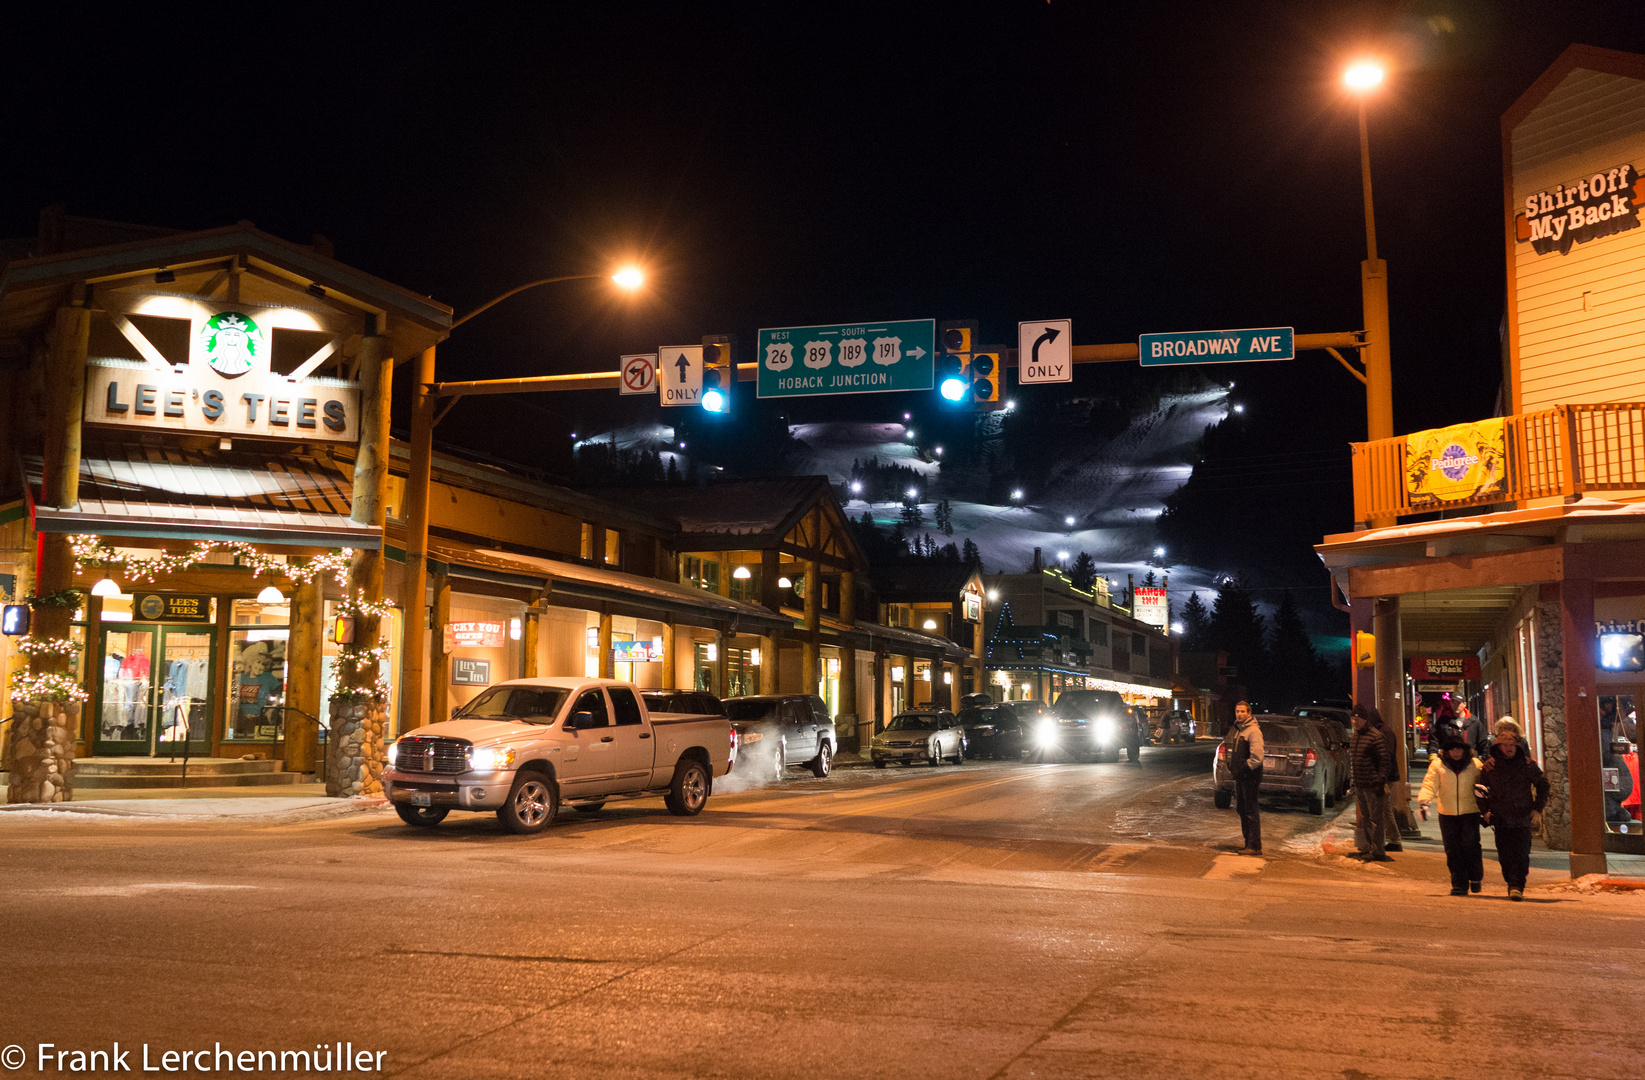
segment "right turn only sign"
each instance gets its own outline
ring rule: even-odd
[[[1019,322],[1018,367],[1018,383],[1025,385],[1071,382],[1072,321],[1066,319]]]

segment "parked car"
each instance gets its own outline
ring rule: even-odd
[[[1023,751],[1030,743],[1031,729],[1025,720],[1020,719],[1017,712],[1004,706],[984,705],[962,709],[958,716],[958,721],[965,731],[967,752],[974,757],[1013,761],[1020,760]]]
[[[962,696],[960,700],[961,709],[976,707],[986,707],[994,704],[991,695],[987,693],[970,693]]]
[[[512,679],[482,692],[451,720],[418,728],[389,745],[383,778],[384,794],[407,825],[436,826],[451,810],[494,811],[507,830],[533,834],[553,823],[563,802],[587,813],[599,810],[609,799],[662,793],[669,812],[687,817],[700,813],[712,791],[713,778],[730,770],[731,724],[723,715],[651,714],[635,687],[614,680],[563,678]]]
[[[1311,814],[1321,815],[1331,794],[1332,769],[1318,724],[1299,717],[1264,713],[1257,718],[1264,742],[1263,774],[1259,791],[1260,796],[1303,801]],[[1227,809],[1233,802],[1234,780],[1227,763],[1227,753],[1232,740],[1232,735],[1219,745],[1213,762],[1213,799],[1218,808]]]
[[[1192,714],[1183,710],[1173,710],[1163,714],[1158,721],[1153,741],[1158,744],[1192,743],[1195,738]]]
[[[825,703],[816,695],[761,695],[727,699],[722,705],[731,721],[738,750],[737,770],[740,776],[747,772],[775,781],[781,780],[790,766],[803,765],[819,778],[828,776],[838,740],[834,723],[828,716]]]
[[[1324,743],[1331,761],[1332,783],[1327,800],[1327,807],[1343,798],[1351,785],[1351,761],[1348,747],[1352,724],[1351,716],[1348,710],[1333,706],[1299,706],[1293,713],[1303,719],[1319,725]]]
[[[1044,703],[1036,700],[1004,701],[999,707],[1009,710],[1016,717],[1023,728],[1031,734],[1035,729],[1035,722],[1047,714],[1048,710]]]
[[[1127,748],[1132,760],[1136,760],[1142,740],[1141,719],[1135,709],[1125,703],[1117,692],[1110,690],[1067,690],[1058,697],[1048,716],[1038,722],[1035,732],[1035,742],[1041,751],[1062,749],[1077,759],[1100,761],[1106,756],[1118,762],[1121,747]]]
[[[925,762],[934,767],[949,759],[958,764],[963,762],[966,749],[965,732],[955,715],[948,710],[905,710],[890,721],[884,731],[874,736],[869,753],[875,767],[882,768],[894,761],[910,764]]]

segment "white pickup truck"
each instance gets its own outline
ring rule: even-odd
[[[598,811],[608,799],[661,793],[670,812],[688,817],[700,813],[712,791],[713,777],[729,772],[732,760],[732,732],[726,716],[650,714],[638,691],[628,683],[586,678],[533,678],[507,681],[484,691],[449,720],[416,729],[390,744],[383,791],[406,824],[436,826],[451,810],[494,811],[507,830],[518,833],[537,833],[553,822],[562,804],[586,812]]]

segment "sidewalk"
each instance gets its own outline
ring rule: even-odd
[[[143,793],[123,792],[120,797],[53,804],[0,804],[0,822],[12,814],[35,820],[47,817],[62,818],[174,819],[204,821],[229,819],[271,821],[327,819],[386,809],[387,801],[381,797],[345,799],[324,796],[323,785],[302,785],[321,789],[319,794],[291,795],[287,789],[276,795],[248,796],[243,789],[198,789],[181,798],[174,789],[155,789]]]

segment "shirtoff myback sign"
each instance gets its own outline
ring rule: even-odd
[[[358,437],[359,391],[355,383],[329,377],[290,378],[272,371],[270,364],[273,325],[279,318],[278,311],[241,304],[231,308],[197,310],[190,322],[188,363],[175,365],[160,362],[165,358],[142,360],[90,358],[83,418],[88,423],[234,436],[319,441],[355,442]]]

